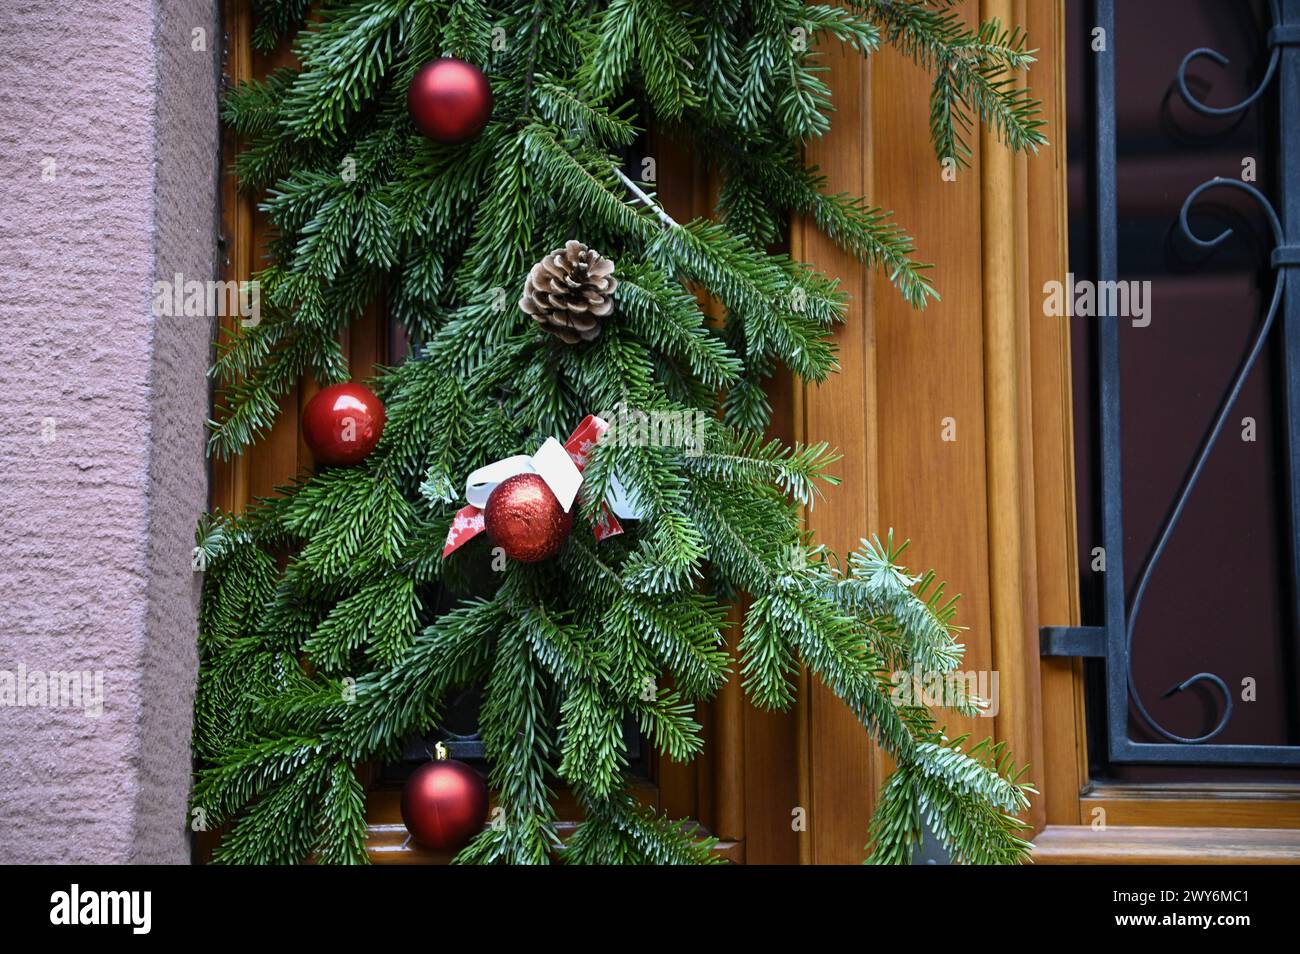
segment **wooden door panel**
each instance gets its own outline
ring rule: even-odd
[[[967,627],[965,669],[992,669],[983,363],[980,146],[976,142],[972,168],[945,182],[917,104],[929,101],[929,75],[891,48],[866,60],[833,47],[825,52],[836,111],[830,134],[808,146],[809,157],[827,177],[827,189],[866,195],[872,203],[890,208],[917,241],[917,258],[932,263],[942,299],[918,313],[902,300],[887,279],[844,254],[808,223],[795,224],[795,253],[841,279],[850,300],[846,324],[836,332],[842,371],[822,385],[798,389],[800,440],[827,441],[844,453],[838,472],[843,481],[807,514],[820,542],[844,554],[865,536],[894,529],[899,538],[912,539],[905,561],[913,569],[934,567],[949,583],[949,593],[962,593],[958,622]],[[889,766],[853,716],[825,687],[813,686],[802,695],[807,729],[802,766],[811,828],[802,858],[815,864],[860,862],[875,794]],[[947,722],[950,734],[993,735],[994,721],[953,716]],[[944,427],[955,422],[957,440],[943,441]],[[972,20],[979,11],[969,4],[962,14]]]
[[[1038,625],[1059,619],[1072,626],[1079,621],[1079,574],[1077,560],[1074,479],[1074,442],[1069,328],[1032,310],[1026,319],[1030,337],[1033,503]],[[1039,50],[1032,83],[1042,100],[1052,146],[1026,164],[1029,294],[1060,278],[1068,261],[1065,55],[1065,24],[1059,2],[1029,2],[1026,11],[1026,25]],[[1076,660],[1048,657],[1040,662],[1043,747],[1042,777],[1045,786],[1041,799],[1047,824],[1073,824],[1079,820],[1078,795],[1086,776],[1081,662]]]
[[[878,420],[872,369],[875,346],[868,317],[870,289],[867,271],[807,222],[795,222],[792,232],[793,255],[839,277],[849,300],[845,324],[835,331],[841,371],[816,388],[795,384],[794,437],[803,442],[827,441],[844,455],[834,470],[842,482],[806,512],[806,521],[820,542],[843,554],[873,522],[878,503],[877,485],[870,477],[876,458],[874,423]],[[806,813],[807,831],[799,833],[800,859],[806,863],[850,863],[861,859],[870,809],[869,794],[881,778],[880,760],[856,719],[832,692],[805,674],[800,691],[799,807]],[[827,136],[807,145],[808,158],[826,177],[826,190],[869,195],[871,150],[867,134],[871,91],[867,68],[860,56],[835,44],[824,50],[838,116]],[[840,834],[848,829],[856,833],[850,841]]]

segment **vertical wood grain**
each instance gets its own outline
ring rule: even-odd
[[[709,783],[701,796],[702,802],[710,808],[713,832],[725,841],[737,842],[746,861],[750,864],[748,840],[748,790],[746,780],[749,752],[746,712],[748,708],[740,677],[740,657],[738,646],[750,600],[745,596],[732,609],[729,615],[731,626],[726,632],[726,643],[731,662],[732,676],[723,685],[707,707],[710,713],[712,732],[706,737],[712,750],[712,762]],[[703,178],[703,196],[697,194],[695,215],[710,216],[716,207],[720,182],[713,167]],[[708,301],[708,310],[713,320],[722,320],[722,305],[715,298]]]
[[[678,221],[686,222],[707,210],[708,183],[701,164],[682,144],[658,133],[652,133],[647,140],[648,155],[654,157],[658,178],[656,195],[666,211]],[[664,812],[674,817],[696,818],[708,828],[716,824],[713,814],[712,767],[715,755],[707,741],[705,751],[692,762],[678,763],[657,755],[654,760],[654,778],[660,789],[660,803]],[[699,706],[695,715],[704,728],[704,739],[711,740],[711,707]]]
[[[277,488],[286,484],[295,474],[310,467],[310,457],[299,435],[299,412],[316,389],[316,383],[308,377],[289,390],[280,401],[280,413],[267,435],[228,461],[214,461],[211,504],[231,512],[240,512],[254,499],[273,495]],[[224,268],[223,279],[250,280],[258,264],[265,259],[271,228],[264,213],[257,208],[257,198],[239,191],[234,175],[227,171],[222,184],[222,216],[230,264]],[[227,0],[224,8],[228,55],[227,73],[232,83],[261,76],[278,67],[295,63],[286,43],[267,55],[251,49],[252,14],[250,5],[238,0]],[[232,163],[240,143],[230,132],[225,133],[223,161]],[[230,330],[237,326],[227,318],[223,326]]]
[[[793,254],[841,280],[841,289],[848,297],[847,321],[834,332],[841,369],[822,384],[803,387],[801,418],[796,421],[796,437],[807,442],[827,441],[844,455],[834,470],[842,481],[806,512],[806,520],[819,542],[844,555],[875,523],[877,507],[874,439],[876,390],[872,366],[871,287],[865,268],[805,220],[793,228]],[[801,704],[801,761],[808,831],[801,835],[801,859],[813,863],[855,863],[862,860],[873,792],[880,779],[879,758],[860,723],[834,694],[814,679],[804,681]],[[869,118],[871,107],[868,67],[860,53],[829,43],[821,51],[836,110],[830,133],[806,146],[806,158],[827,177],[826,191],[864,194],[870,188]]]
[[[796,254],[841,277],[850,293],[862,288],[838,337],[843,370],[834,380],[803,390],[803,439],[828,440],[844,452],[843,483],[807,517],[823,542],[843,551],[863,535],[890,530],[913,541],[904,559],[911,569],[934,568],[962,598],[958,615],[966,648],[963,670],[996,670],[1000,676],[997,719],[964,718],[939,710],[948,733],[1006,739],[1020,760],[1042,770],[1042,723],[1037,646],[1039,618],[1034,428],[1035,381],[1061,395],[1059,338],[1055,366],[1039,373],[1028,323],[1033,253],[1042,268],[1056,267],[1045,252],[1062,248],[1064,219],[1033,227],[1027,197],[1033,180],[1052,187],[1052,201],[1060,202],[1059,183],[1032,169],[1036,160],[1014,156],[987,134],[976,135],[971,167],[945,182],[917,104],[927,102],[931,77],[892,49],[873,56],[869,84],[863,67],[831,52],[827,57],[837,112],[831,135],[809,147],[809,157],[829,175],[828,189],[860,192],[889,209],[917,240],[917,258],[934,263],[933,277],[943,299],[918,313],[901,300],[886,278],[845,259],[807,225],[796,230]],[[812,822],[810,862],[858,861],[873,795],[887,764],[829,693],[815,686],[803,711],[807,742],[800,755]],[[1031,15],[1024,0],[1001,0],[962,11],[968,22],[997,15],[1007,24]],[[1059,504],[1064,498],[1060,423],[1056,423],[1056,482],[1042,491]],[[1044,531],[1061,534],[1073,518],[1057,510]],[[956,423],[957,440],[941,440],[946,418]],[[1040,823],[1044,809],[1037,803],[1030,817]]]
[[[1027,26],[1038,60],[1030,74],[1031,87],[1043,101],[1050,145],[1028,163],[1030,342],[1031,347],[1035,545],[1039,625],[1071,625],[1079,623],[1079,579],[1074,482],[1074,449],[1069,318],[1050,318],[1042,314],[1042,289],[1049,280],[1063,281],[1068,265],[1065,23],[1061,4],[1030,2],[1027,11]],[[1042,797],[1047,825],[1075,824],[1082,821],[1079,793],[1087,779],[1081,662],[1072,658],[1041,659],[1043,746]]]
[[[221,277],[223,281],[248,281],[253,269],[253,199],[239,192],[235,177],[227,172],[221,179],[221,216],[224,245]],[[251,11],[248,5],[237,0],[224,0],[223,16],[227,36],[225,80],[232,85],[252,77]],[[249,498],[249,460],[245,454],[225,459],[213,459],[211,469],[211,505],[228,513],[241,510]],[[228,129],[222,129],[222,161],[228,163],[232,161],[240,145],[238,137]],[[220,320],[220,335],[225,336],[238,328],[238,316],[227,316]]]
[[[805,778],[799,768],[799,711],[761,711],[747,701],[744,705],[744,752],[745,856],[747,864],[795,864],[801,862],[800,847],[809,843],[807,834],[793,829],[793,812],[798,806],[809,804],[800,792]],[[801,396],[788,370],[776,371],[767,389],[772,409],[772,423],[768,434],[789,443],[798,439],[796,421],[802,415]]]
[[[269,433],[245,451],[250,470],[250,498],[272,496],[296,474],[311,467],[311,461],[300,435],[300,411],[316,388],[315,382],[308,377],[299,382],[285,394],[280,403],[280,411]],[[283,42],[277,49],[267,54],[255,53],[253,59],[253,75],[260,77],[279,67],[297,65],[287,42]],[[273,229],[266,214],[258,208],[254,211],[253,242],[255,261],[260,264],[267,260],[268,248]]]
[[[1036,567],[1032,559],[1029,519],[1033,475],[1025,466],[1029,421],[1024,417],[1027,363],[1027,303],[1023,277],[1027,250],[1018,230],[1024,193],[1017,190],[1017,160],[988,129],[983,131],[981,168],[985,382],[988,460],[989,572],[992,607],[994,665],[1000,676],[999,709],[996,720],[999,739],[1009,743],[1018,763],[1031,762],[1031,780],[1041,769],[1041,711],[1036,628]],[[982,0],[983,19],[998,19],[1005,23],[1016,22],[1013,0]],[[1029,812],[1032,819],[1042,818],[1041,799]]]
[[[878,404],[880,516],[874,529],[913,541],[902,559],[913,572],[931,568],[948,583],[946,594],[961,596],[956,619],[966,649],[961,668],[968,671],[993,670],[991,629],[983,310],[985,277],[981,220],[983,144],[978,134],[971,133],[971,166],[946,179],[934,152],[922,103],[927,103],[933,77],[891,48],[875,56],[872,137],[875,167],[873,202],[893,209],[899,222],[916,238],[916,259],[934,264],[931,275],[942,298],[919,313],[902,300],[883,273],[873,274]],[[977,740],[994,734],[994,721],[939,709],[935,714],[951,736],[967,733]],[[972,26],[978,18],[979,7],[969,3],[957,9]],[[956,425],[956,440],[944,440],[945,421]]]

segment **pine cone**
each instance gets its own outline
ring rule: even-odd
[[[528,276],[519,306],[546,330],[570,345],[595,339],[600,335],[602,320],[613,310],[613,295],[618,281],[613,277],[614,263],[578,241],[570,240],[535,265]]]

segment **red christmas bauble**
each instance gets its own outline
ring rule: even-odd
[[[488,790],[482,775],[464,763],[454,760],[435,760],[420,766],[408,779],[403,788],[400,807],[403,822],[415,840],[426,847],[442,851],[457,851],[482,829],[488,814]]]
[[[309,401],[302,415],[302,430],[304,438],[318,465],[348,465],[360,462],[373,450],[380,440],[386,421],[385,407],[376,395],[363,385],[349,382],[324,387]]]
[[[439,142],[453,144],[467,141],[479,135],[491,117],[493,103],[490,84],[483,72],[472,64],[457,59],[443,58],[428,62],[417,72],[408,89],[408,111],[417,128],[425,135]]]
[[[527,563],[537,562],[554,556],[567,538],[573,526],[573,513],[564,511],[555,496],[540,475],[526,472],[503,480],[490,494],[484,510],[484,526],[493,543],[501,547],[509,559]]]

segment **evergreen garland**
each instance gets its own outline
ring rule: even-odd
[[[1012,80],[1033,61],[1022,33],[991,22],[969,30],[946,1],[870,0],[839,6],[790,0],[333,0],[305,24],[306,0],[261,0],[254,43],[268,50],[292,31],[299,65],[231,89],[222,116],[245,144],[234,165],[242,188],[260,196],[276,232],[261,282],[263,321],[222,342],[213,371],[221,386],[210,449],[235,454],[271,427],[284,394],[305,373],[329,383],[349,377],[336,334],[380,296],[419,346],[417,356],[373,381],[390,414],[381,444],[363,465],[309,475],[239,516],[215,513],[198,529],[204,577],[194,749],[201,765],[192,802],[210,824],[229,823],[215,860],[234,863],[365,862],[364,798],[354,764],[397,757],[404,737],[436,727],[451,689],[482,685],[481,728],[502,817],[461,852],[460,862],[710,862],[712,841],[637,804],[626,788],[623,724],[630,717],[665,757],[689,760],[703,745],[692,707],[735,677],[758,706],[788,707],[802,663],[843,699],[898,766],[880,795],[867,846],[871,861],[906,862],[926,823],[958,861],[1011,863],[1027,855],[1018,819],[1031,794],[1001,748],[948,739],[926,708],[892,701],[892,670],[952,671],[961,661],[951,605],[932,575],[909,576],[892,541],[866,540],[844,565],[802,533],[799,507],[811,506],[837,456],[824,445],[787,447],[759,436],[770,418],[762,384],[780,364],[815,382],[837,367],[831,332],[845,312],[835,281],[766,247],[780,240],[790,215],[805,215],[859,260],[882,270],[915,308],[938,296],[906,233],[886,213],[855,196],[828,193],[799,146],[828,130],[830,98],[814,43],[835,39],[867,55],[889,41],[935,74],[929,121],[937,157],[966,162],[971,124],[986,122],[1010,149],[1033,150],[1044,141],[1038,103]],[[585,414],[625,407],[698,419],[703,439],[689,448],[602,441],[588,466],[579,525],[557,560],[486,574],[487,544],[475,541],[444,560],[440,551],[466,475],[477,466],[564,437]],[[591,346],[566,347],[513,306],[532,263],[575,236],[617,262],[616,310]],[[480,64],[493,83],[494,119],[475,142],[449,147],[418,136],[406,115],[405,89],[420,65],[444,54]],[[673,222],[621,168],[648,125],[688,140],[721,174],[717,221]],[[583,529],[615,475],[638,496],[645,517],[599,545]],[[742,592],[751,597],[734,674],[724,644],[726,603]],[[562,846],[551,801],[557,785],[570,787],[587,816]],[[721,302],[721,320],[708,321],[695,292]],[[457,594],[453,609],[438,612],[441,594]]]

